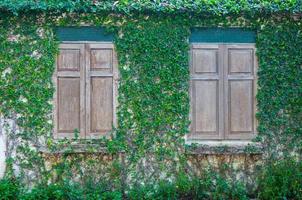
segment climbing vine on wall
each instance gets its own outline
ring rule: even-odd
[[[275,22],[270,21],[264,24],[258,37],[257,42],[257,52],[259,63],[259,79],[258,83],[259,87],[257,99],[258,99],[259,138],[262,140],[262,144],[265,145],[266,152],[270,154],[273,158],[281,156],[281,152],[287,154],[292,151],[301,152],[302,132],[301,119],[302,121],[302,98],[301,100],[302,91],[302,25],[301,21],[288,18],[284,18],[280,22],[277,18]]]
[[[36,145],[40,143],[40,136],[50,136],[50,132],[52,125],[50,111],[52,107],[50,100],[53,95],[53,89],[51,80],[57,47],[52,31],[39,24],[35,23],[38,19],[29,16],[28,18],[10,17],[1,18],[0,61],[0,69],[1,73],[0,86],[0,105],[1,113],[5,120],[4,124],[9,142],[12,142],[7,145],[7,157],[10,159],[15,152],[18,158],[18,165],[40,172],[43,170],[43,161],[37,157],[37,153],[31,148],[29,144]]]
[[[111,155],[106,161],[109,165],[98,170],[98,176],[108,171],[108,180],[115,180],[118,186],[120,180],[136,184],[149,182],[153,183],[161,179],[171,180],[186,167],[185,146],[184,135],[188,132],[189,124],[189,60],[188,56],[190,28],[194,26],[237,26],[253,28],[257,33],[257,53],[259,60],[259,85],[258,98],[259,139],[265,148],[267,155],[273,155],[301,148],[301,94],[302,82],[301,77],[302,53],[301,19],[293,19],[288,15],[300,10],[299,5],[294,2],[283,4],[263,2],[267,15],[259,18],[260,9],[250,10],[249,4],[229,4],[225,2],[219,7],[217,2],[202,8],[197,6],[200,12],[194,13],[204,13],[204,9],[208,9],[212,14],[209,16],[189,14],[168,15],[171,5],[164,7],[165,14],[145,14],[131,13],[136,4],[125,3],[116,5],[116,13],[105,13],[85,14],[72,12],[86,8],[75,4],[73,8],[69,1],[63,5],[36,8],[33,4],[20,3],[13,6],[8,2],[0,4],[0,8],[10,12],[1,14],[0,25],[0,112],[6,120],[5,126],[8,137],[12,143],[8,144],[10,158],[17,152],[14,162],[22,169],[32,171],[31,179],[37,180],[62,179],[63,175],[72,178],[74,172],[86,180],[88,172],[96,177],[95,166],[99,164],[93,156],[82,155],[73,158],[69,155],[76,150],[72,143],[85,143],[93,153],[95,145],[104,146]],[[83,25],[102,25],[116,34],[115,43],[118,55],[120,76],[119,89],[118,126],[111,139],[91,141],[54,141],[51,134],[52,126],[52,99],[54,90],[51,79],[58,50],[58,43],[52,28],[56,26]],[[60,148],[68,150],[62,154],[62,159],[56,160],[53,168],[47,169],[43,157],[39,152],[39,146],[47,146],[51,151],[58,152]],[[284,11],[286,16],[272,17],[267,14],[276,11]],[[238,15],[243,7],[247,16],[233,17],[225,15],[232,13]],[[143,10],[158,11],[159,5],[153,4]],[[21,12],[30,9],[40,12],[33,14]],[[182,5],[185,11],[191,8]],[[100,11],[100,6],[92,12]],[[175,14],[175,7],[170,11]],[[20,170],[25,175],[30,173]],[[11,15],[10,11],[18,15]],[[93,181],[99,182],[101,178]]]
[[[163,174],[155,172],[160,171],[165,172],[165,169],[180,167],[179,162],[183,155],[184,151],[184,136],[188,131],[189,96],[188,95],[189,87],[188,46],[189,27],[181,17],[170,18],[168,17],[157,17],[141,16],[141,17],[127,20],[120,28],[116,42],[119,58],[120,72],[121,76],[119,90],[119,109],[118,113],[119,125],[118,137],[122,143],[125,143],[125,149],[128,161],[136,164],[143,167],[139,171],[145,180],[164,178]],[[177,169],[169,171],[176,173]],[[134,176],[138,176],[137,172]],[[141,177],[137,180],[141,181]]]

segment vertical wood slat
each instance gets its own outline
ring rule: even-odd
[[[58,77],[58,84],[57,82],[58,93],[57,97],[58,101],[57,103],[58,109],[58,132],[62,133],[63,132],[72,134],[76,128],[77,129],[80,130],[80,95],[80,78],[68,77],[69,78],[62,77]]]
[[[85,111],[84,113],[85,105],[85,75],[84,44],[60,44],[60,53],[57,58],[57,62],[54,74],[53,75],[53,82],[56,89],[54,95],[54,114],[53,118],[54,122],[54,138],[60,139],[61,138],[73,138],[75,130],[79,131],[79,136],[84,139],[85,135]]]

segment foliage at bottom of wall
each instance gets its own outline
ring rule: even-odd
[[[30,190],[26,190],[18,181],[16,178],[6,178],[0,181],[0,200],[16,199],[33,200],[59,199],[66,200],[74,200],[87,199],[91,200],[106,199],[163,199],[248,199],[246,191],[242,183],[238,182],[233,182],[212,171],[208,171],[204,173],[202,177],[192,179],[183,174],[179,175],[177,179],[173,182],[166,181],[162,181],[155,189],[153,185],[146,185],[137,187],[129,188],[124,192],[117,188],[110,188],[108,183],[91,184],[90,180],[83,185],[70,181],[65,181],[53,183],[45,185],[38,185]]]
[[[105,182],[93,183],[88,179],[84,184],[77,183],[73,181],[67,180],[46,184],[40,184],[31,189],[27,189],[19,182],[18,178],[12,176],[4,178],[0,181],[0,200],[20,199],[29,200],[45,200],[50,199],[71,200],[90,199],[88,200],[107,199],[159,199],[228,199],[246,199],[258,197],[260,199],[302,199],[302,162],[292,158],[288,158],[283,160],[277,161],[270,163],[259,172],[257,181],[258,189],[256,193],[249,196],[243,183],[226,178],[224,175],[210,170],[205,171],[200,177],[191,178],[185,174],[179,174],[176,180],[172,182],[166,181],[162,181],[156,188],[152,185],[146,185],[132,188],[128,188],[124,191],[119,188],[113,188],[109,186],[110,184]]]

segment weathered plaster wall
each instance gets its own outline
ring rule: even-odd
[[[6,157],[15,157],[16,153],[16,148],[18,145],[19,140],[16,136],[18,133],[18,129],[15,120],[5,119],[0,116],[0,178],[3,177],[4,173],[6,169]],[[14,169],[17,174],[18,172],[18,165],[13,165]]]
[[[6,140],[2,127],[2,120],[0,117],[0,178],[3,177],[5,169],[5,155],[6,147],[6,143],[5,138]]]
[[[207,148],[206,147],[207,151],[200,152],[200,149],[188,154],[188,170],[197,176],[199,176],[204,172],[202,171],[209,168],[213,169],[222,175],[233,180],[239,180],[245,184],[250,194],[253,194],[256,188],[255,182],[257,169],[261,166],[262,160],[262,153],[244,153],[240,151],[234,152],[229,152],[234,150],[234,149],[224,152],[216,152]],[[106,179],[110,180],[110,177],[119,175],[112,167],[112,161],[113,157],[104,152],[92,153],[83,153],[79,152],[68,155],[68,160],[77,161],[76,156],[81,166],[85,166],[85,163],[93,161],[93,165],[89,167],[88,171],[93,173],[94,169],[97,172],[93,174],[97,180],[97,174],[101,175],[103,177],[98,177],[100,179]],[[60,153],[56,154],[46,153],[44,155],[48,169],[54,168],[60,161],[62,157]],[[75,174],[79,174],[79,169],[74,169]],[[76,175],[74,178],[79,179]]]
[[[201,174],[203,169],[209,167],[213,169],[224,176],[233,180],[239,180],[244,183],[249,193],[253,194],[256,188],[256,184],[255,183],[257,170],[261,166],[262,160],[262,156],[258,154],[226,154],[220,153],[222,154],[198,154],[190,155],[188,161],[189,165],[196,174],[197,176]]]
[[[45,160],[46,168],[53,172],[52,181],[56,181],[61,178],[62,175],[69,176],[66,174],[57,174],[57,172],[61,170],[55,170],[61,168],[63,163],[68,163],[71,168],[68,168],[73,175],[69,177],[75,181],[82,182],[86,180],[84,179],[89,179],[97,183],[100,183],[107,180],[107,183],[113,184],[112,181],[115,177],[119,177],[118,171],[114,168],[112,160],[114,156],[104,153],[88,153],[78,152],[76,153],[72,153],[64,156],[60,153],[44,153],[43,156]]]

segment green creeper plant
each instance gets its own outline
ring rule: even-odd
[[[50,181],[66,182],[73,177],[72,172],[78,173],[85,182],[89,174],[100,175],[109,170],[109,176],[119,187],[127,182],[131,186],[138,186],[151,181],[155,186],[163,180],[174,181],[179,173],[187,172],[185,144],[184,137],[189,128],[189,45],[190,27],[240,27],[253,28],[257,33],[256,47],[259,62],[258,85],[258,107],[259,133],[258,140],[264,148],[268,160],[301,152],[301,124],[302,55],[301,16],[292,16],[301,12],[301,2],[296,0],[280,1],[187,1],[118,1],[63,1],[58,0],[44,1],[9,1],[5,0],[0,2],[0,112],[5,120],[5,127],[8,138],[8,159],[11,173],[14,164],[19,166],[21,177],[28,183],[39,183],[46,185]],[[57,26],[83,25],[101,25],[115,33],[115,43],[118,55],[120,79],[119,90],[118,124],[112,138],[92,141],[73,140],[69,141],[55,141],[52,137],[52,101],[54,89],[51,80],[58,51],[58,43],[53,28]],[[90,153],[95,152],[94,145],[105,147],[112,156],[113,162],[109,167],[96,173],[92,170],[97,165],[93,158],[86,155],[73,158],[68,157],[74,152],[73,143],[87,145]],[[39,146],[46,146],[53,154],[63,149],[67,150],[60,161],[50,169],[47,168],[44,157],[40,154]],[[55,175],[62,176],[60,180]]]
[[[117,138],[124,146],[126,154],[127,166],[136,168],[139,167],[133,177],[138,177],[138,173],[142,173],[137,181],[141,181],[144,179],[151,181],[152,179],[159,180],[159,176],[166,177],[171,175],[166,173],[177,172],[177,169],[165,171],[166,168],[178,168],[184,152],[184,135],[188,132],[189,94],[189,79],[188,56],[189,45],[187,39],[190,33],[189,28],[186,23],[181,17],[166,17],[140,16],[139,18],[129,19],[120,27],[116,41],[117,50],[119,57],[119,70],[121,78],[119,84],[119,95],[118,122],[119,126],[117,134]]]
[[[289,156],[292,152],[301,153],[302,131],[302,126],[301,122],[302,118],[302,67],[302,25],[301,20],[295,20],[288,18],[281,19],[277,19],[274,21],[269,21],[263,24],[257,38],[257,52],[259,64],[258,78],[258,91],[257,98],[258,102],[259,138],[265,147],[266,151],[273,159],[277,158],[281,155],[285,156]]]

